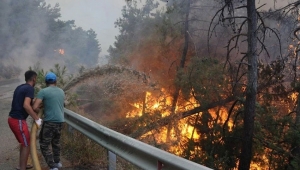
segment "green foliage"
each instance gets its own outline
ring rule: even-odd
[[[254,129],[253,155],[252,162],[261,167],[268,167],[272,169],[284,169],[289,166],[292,167],[298,167],[300,163],[298,154],[293,154],[293,159],[290,158],[290,149],[300,145],[299,131],[294,125],[295,120],[293,115],[287,113],[291,106],[292,100],[286,97],[286,86],[284,86],[284,79],[282,63],[278,61],[275,61],[268,65],[261,64],[259,68],[260,77],[259,82],[260,86],[268,88],[261,89],[258,94],[259,102],[255,105],[257,110]],[[183,157],[216,169],[231,169],[236,167],[239,159],[240,150],[243,126],[242,126],[244,110],[244,97],[240,96],[238,101],[230,112],[223,119],[217,108],[202,113],[198,120],[193,117],[189,117],[189,124],[195,127],[196,131],[202,136],[199,141],[192,139],[186,139],[183,145],[185,149],[182,155]],[[187,99],[194,97],[202,106],[213,102],[217,102],[230,94],[230,81],[226,75],[222,66],[218,61],[211,59],[204,60],[197,58],[193,58],[185,70],[179,70],[176,82],[181,88],[184,96]],[[224,122],[224,119],[228,119],[234,124],[230,130]],[[222,106],[228,108],[230,106]]]
[[[258,88],[264,87],[268,87],[266,88],[261,89],[262,96],[264,99],[264,101],[269,101],[282,99],[284,100],[288,100],[286,97],[287,92],[287,88],[284,82],[286,77],[284,73],[284,64],[282,60],[275,60],[270,63],[271,64],[266,64],[260,63],[258,68],[259,74],[259,78],[258,80],[259,86]],[[272,95],[272,94],[276,94],[277,95]]]
[[[190,125],[193,125],[200,136],[199,140],[192,139],[188,139],[186,144],[184,145],[185,151],[182,156],[188,159],[199,163],[205,165],[214,169],[233,169],[237,165],[240,143],[240,139],[237,137],[241,135],[241,126],[236,127],[234,130],[230,130],[224,125],[219,123],[217,118],[212,117],[210,112],[204,112],[200,115],[200,119],[195,122],[195,119],[189,118]]]
[[[78,69],[79,75],[83,74],[83,73],[85,69],[85,67],[84,66],[80,66],[79,71]]]
[[[184,97],[188,99],[192,95],[201,105],[205,105],[209,103],[218,101],[226,95],[228,90],[227,88],[229,84],[229,81],[222,69],[223,66],[217,60],[211,59],[202,59],[194,57],[190,63],[187,67],[186,71],[181,70],[178,74],[176,81],[176,84],[181,87]]]
[[[50,69],[50,71],[56,74],[57,78],[57,86],[63,88],[66,84],[67,83],[73,78],[73,75],[72,74],[68,75],[67,74],[67,70],[66,66],[61,67],[59,64],[55,64],[54,67],[54,69]]]
[[[41,89],[46,87],[45,78],[46,75],[49,71],[54,73],[57,77],[57,83],[56,85],[61,88],[63,88],[73,77],[73,75],[71,74],[67,75],[67,70],[66,66],[61,67],[59,64],[55,64],[53,69],[51,69],[48,71],[46,71],[42,68],[41,67],[39,62],[38,62],[33,66],[31,67],[30,65],[29,70],[35,70],[33,71],[37,72],[37,79],[35,89],[35,94],[37,94]]]
[[[152,12],[158,7],[158,3],[154,3],[153,1],[147,0],[144,6],[141,8],[138,7],[137,1],[133,1],[127,4],[122,10],[122,18],[120,18],[115,22],[115,26],[119,28],[121,34],[116,37],[116,41],[112,47],[111,45],[108,51],[110,55],[110,59],[112,63],[117,63],[128,64],[128,57],[141,46],[142,43],[146,43],[145,41],[154,37],[144,36],[147,35],[154,35],[156,32],[156,23],[160,20],[160,16],[158,11],[156,12]]]

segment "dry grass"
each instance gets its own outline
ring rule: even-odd
[[[83,169],[96,170],[107,169],[108,163],[107,154],[107,150],[81,133],[71,128],[66,124],[65,124],[62,131],[62,135],[61,140],[63,156],[71,163],[74,169]],[[117,157],[117,163],[116,165],[118,170],[139,170],[139,168],[128,162],[120,157]],[[67,108],[83,116],[93,120],[93,116],[82,111],[75,106],[71,106]]]
[[[63,130],[62,137],[61,142],[62,140],[62,149],[64,157],[68,159],[71,163],[73,168],[86,169],[93,170],[93,169],[97,170],[102,169],[107,169],[108,165],[107,150],[95,142],[86,137],[86,136],[75,130],[69,131],[68,126],[65,126]],[[117,163],[116,165],[117,169],[122,170],[139,170],[139,168],[128,162],[120,157],[117,157]]]
[[[77,166],[85,167],[87,168],[93,166],[105,166],[107,163],[106,149],[105,149],[85,136],[79,132],[75,130],[70,131],[68,130],[68,126],[65,126],[62,133],[62,149],[64,156],[65,157],[70,161],[72,165],[76,167]]]

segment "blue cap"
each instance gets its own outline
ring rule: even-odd
[[[50,72],[46,74],[45,79],[46,82],[51,82],[49,83],[54,82],[56,81],[56,75],[52,72]]]

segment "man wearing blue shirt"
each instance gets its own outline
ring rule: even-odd
[[[47,87],[39,91],[37,98],[34,103],[33,108],[36,111],[38,111],[41,104],[43,104],[44,110],[44,115],[42,128],[40,132],[40,138],[39,142],[41,151],[47,163],[51,170],[55,170],[63,166],[60,162],[60,140],[62,125],[64,121],[64,102],[65,96],[64,91],[60,88],[56,86],[56,78],[57,80],[55,73],[50,72],[45,75],[45,80]],[[52,147],[52,152],[49,148],[50,144]]]
[[[29,115],[33,118],[38,126],[41,126],[42,121],[34,111],[31,106],[34,95],[34,87],[36,83],[37,73],[31,70],[25,72],[25,79],[26,83],[20,85],[16,88],[14,92],[13,97],[11,108],[9,115],[8,122],[10,128],[14,134],[16,138],[20,144],[20,152],[19,165],[16,169],[24,170],[33,167],[31,166],[27,166],[27,162],[30,150],[30,137],[28,128],[26,120]]]

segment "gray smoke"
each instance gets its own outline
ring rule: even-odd
[[[27,1],[22,1],[6,0],[1,2],[1,10],[0,21],[1,25],[0,30],[0,34],[1,54],[0,58],[2,66],[6,67],[13,66],[18,67],[21,71],[21,76],[23,76],[24,71],[38,62],[41,66],[43,68],[46,70],[53,67],[55,63],[65,64],[63,60],[57,57],[50,58],[42,56],[39,53],[41,47],[40,44],[44,43],[42,38],[48,30],[49,26],[47,22],[47,16],[42,12],[38,13],[36,9],[28,9],[27,7],[29,6]],[[46,8],[51,9],[51,6],[43,6]],[[32,4],[33,2],[29,2]],[[41,4],[42,7],[42,1]]]

